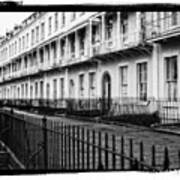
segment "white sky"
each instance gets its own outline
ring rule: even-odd
[[[13,28],[15,24],[19,24],[27,17],[32,13],[28,12],[25,12],[27,13],[21,12],[0,12],[0,35],[4,35],[5,34],[7,30],[9,30],[13,29]]]

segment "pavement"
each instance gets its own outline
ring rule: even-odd
[[[47,116],[46,115],[47,119],[52,119],[57,120],[61,119],[61,122],[63,118],[64,120],[63,122],[76,124],[80,125],[84,125],[84,126],[88,125],[89,127],[89,123],[93,123],[95,122],[96,124],[115,125],[121,126],[130,127],[141,129],[149,131],[153,131],[161,133],[170,134],[180,136],[180,124],[170,124],[158,125],[150,127],[146,127],[132,124],[123,123],[119,122],[118,124],[114,124],[113,122],[103,121],[105,120],[101,121],[99,117],[93,118],[77,116],[68,116],[68,117],[63,114],[58,114],[54,116]],[[14,111],[15,112],[22,115],[30,116],[36,118],[42,118],[45,117],[41,114],[33,113],[20,110],[16,109],[13,109]],[[5,109],[9,111],[10,111],[10,108],[3,108]]]

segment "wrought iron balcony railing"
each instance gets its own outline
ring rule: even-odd
[[[145,28],[145,36],[146,40],[156,39],[162,37],[170,37],[176,35],[178,32],[180,35],[180,14],[178,13],[175,15],[171,14],[166,17],[156,19],[156,20],[149,22],[146,23]]]

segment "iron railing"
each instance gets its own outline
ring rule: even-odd
[[[174,33],[180,32],[180,23],[179,18],[180,20],[180,14],[178,13],[174,14],[170,14],[165,17],[160,17],[159,15],[159,18],[155,20],[151,20],[150,22],[146,22],[145,27],[145,36],[147,40],[148,40],[160,37],[166,35],[172,35]]]
[[[172,161],[170,161],[169,151],[167,147],[165,147],[160,151],[156,151],[156,147],[154,144],[151,148],[145,149],[149,151],[146,153],[143,142],[137,142],[137,140],[131,139],[124,136],[120,137],[114,134],[101,131],[96,131],[93,129],[86,128],[82,126],[66,124],[61,122],[44,118],[43,119],[31,118],[30,119],[5,112],[1,110],[0,117],[0,131],[8,127],[9,131],[1,135],[0,139],[3,140],[16,155],[23,164],[25,165],[26,169],[49,170],[72,171],[121,170],[131,170],[154,171],[169,170],[174,166]],[[177,158],[180,160],[177,152]]]

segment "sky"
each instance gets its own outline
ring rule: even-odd
[[[27,17],[32,13],[28,12],[24,13],[26,12],[0,12],[0,35],[5,35],[6,31],[11,30],[12,30],[15,24],[19,24]]]

